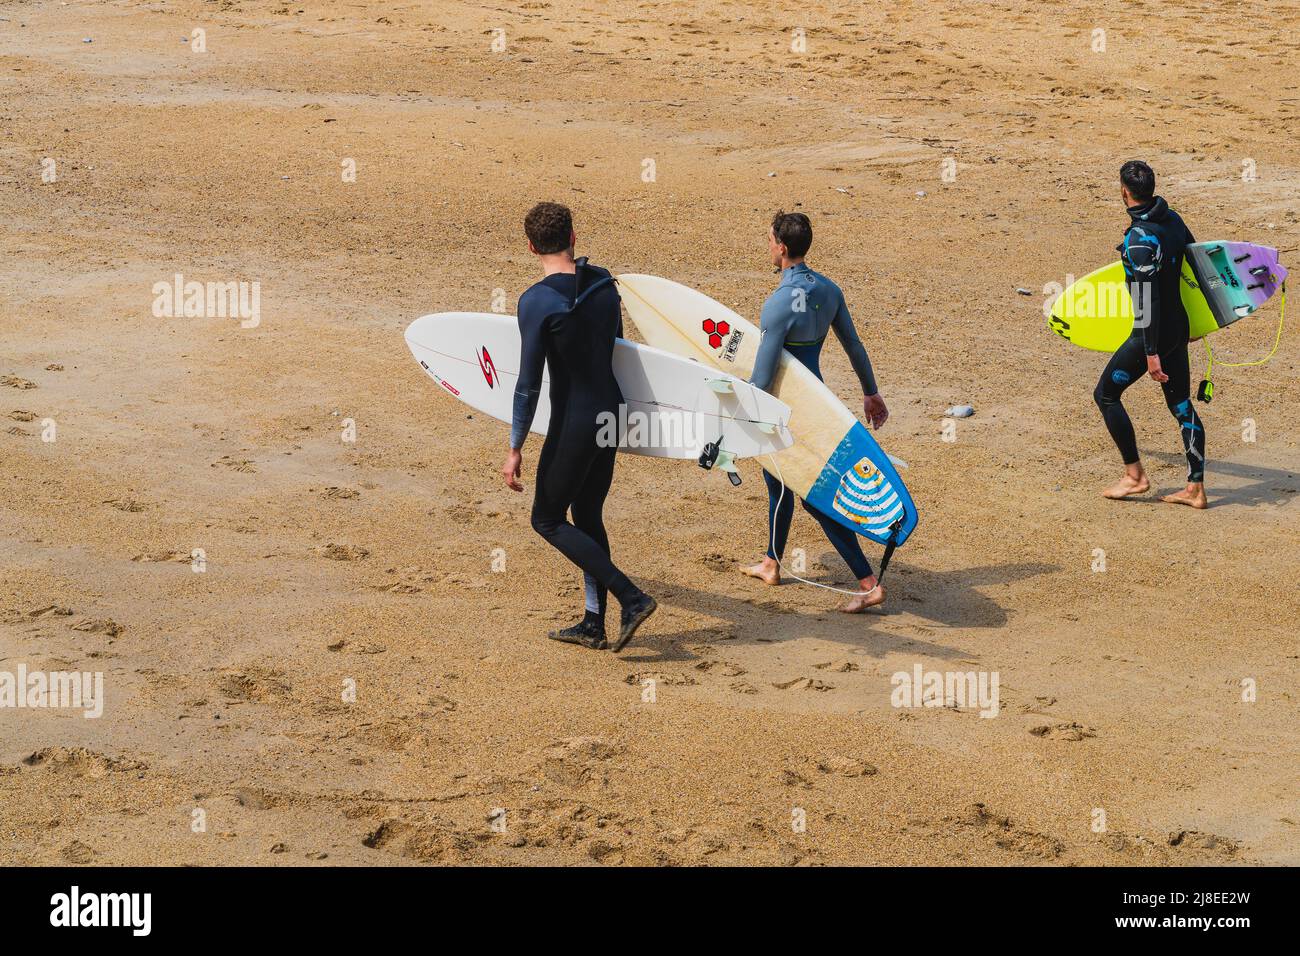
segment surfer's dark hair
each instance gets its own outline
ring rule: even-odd
[[[1147,163],[1139,160],[1131,160],[1124,163],[1120,172],[1121,182],[1136,199],[1142,201],[1150,200],[1155,195],[1155,173]]]
[[[812,243],[812,227],[809,219],[804,213],[787,213],[779,210],[773,219],[771,228],[776,240],[786,246],[787,254],[791,259],[800,258],[806,255]]]
[[[551,202],[542,202],[535,205],[527,214],[524,220],[524,229],[528,239],[538,254],[550,254],[562,252],[570,248],[573,228],[571,211],[566,206]]]

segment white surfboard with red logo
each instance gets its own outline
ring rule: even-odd
[[[625,400],[618,418],[609,420],[607,434],[625,452],[656,457],[695,459],[703,453],[706,444],[715,443],[733,458],[755,457],[783,450],[794,442],[788,428],[790,407],[736,376],[656,348],[618,339],[613,354],[613,370]],[[443,390],[481,412],[508,423],[511,419],[521,351],[517,320],[512,316],[487,313],[450,312],[425,315],[406,328],[405,339],[415,359]],[[531,431],[545,435],[550,418],[549,381],[545,379]]]

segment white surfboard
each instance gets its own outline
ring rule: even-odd
[[[787,487],[843,526],[883,544],[902,545],[917,524],[917,510],[892,461],[867,430],[825,384],[787,352],[783,351],[771,393],[789,404],[796,441],[769,462],[761,462],[766,470],[777,469]],[[619,275],[616,279],[626,312],[648,343],[746,377],[751,376],[760,341],[759,329],[727,307],[696,290],[664,278],[648,275]]]
[[[725,453],[720,463],[725,468],[728,454],[736,459],[767,454],[789,447],[794,440],[788,428],[790,407],[733,375],[659,349],[618,339],[613,352],[612,368],[624,397],[625,417],[621,428],[615,426],[610,434],[621,436],[620,451],[654,457],[696,459],[708,443],[717,443]],[[522,346],[515,317],[488,313],[451,312],[425,315],[409,325],[404,338],[417,361],[445,391],[474,408],[506,423],[511,420]],[[531,431],[545,435],[550,418],[549,376],[545,376]]]

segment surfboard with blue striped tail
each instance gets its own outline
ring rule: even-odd
[[[821,380],[786,351],[769,391],[791,407],[789,426],[795,441],[786,449],[758,460],[766,470],[780,477],[792,492],[842,525],[881,544],[902,545],[916,527],[919,512],[892,462],[870,432]],[[760,339],[759,330],[743,317],[701,292],[664,278],[646,275],[620,275],[617,280],[625,309],[648,344],[713,366],[747,379],[752,373]]]

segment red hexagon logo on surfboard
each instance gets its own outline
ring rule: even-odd
[[[709,345],[716,350],[721,347],[725,336],[730,333],[730,325],[726,320],[716,322],[710,318],[702,321],[702,330],[708,337]]]
[[[481,369],[490,388],[494,388],[497,380],[497,375],[493,361],[486,347],[480,347],[478,358]]]

